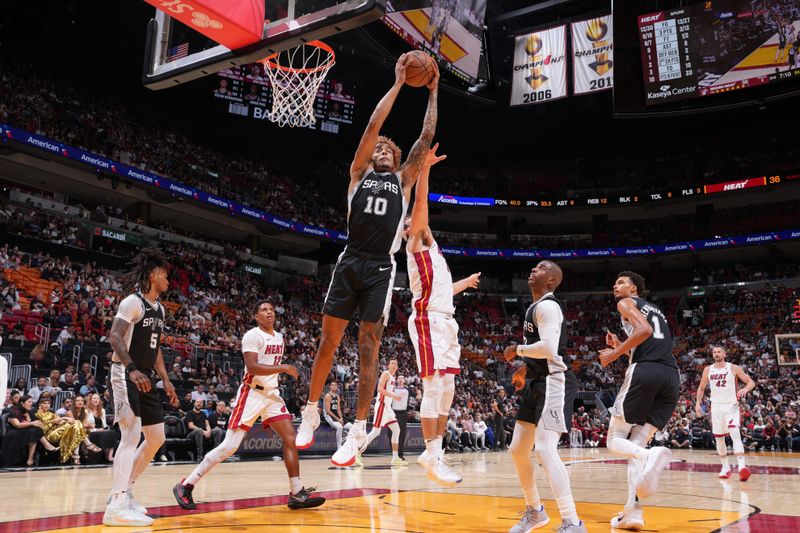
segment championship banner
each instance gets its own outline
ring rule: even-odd
[[[613,83],[613,62],[612,23],[611,14],[595,18],[576,22],[571,24],[573,65],[573,91],[575,95],[610,89]]]
[[[516,36],[510,105],[513,106],[545,102],[567,97],[566,80],[566,25],[537,31],[524,35]]]

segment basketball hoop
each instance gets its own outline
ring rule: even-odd
[[[306,127],[315,123],[314,102],[318,89],[330,69],[335,63],[335,55],[333,49],[325,43],[315,40],[303,44],[295,48],[273,54],[259,61],[263,64],[271,82],[273,100],[272,109],[268,116],[269,120],[281,126],[288,125],[292,127]]]

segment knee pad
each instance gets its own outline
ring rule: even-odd
[[[390,439],[392,444],[399,444],[400,429],[397,423],[394,423],[389,425],[391,432],[391,439]]]
[[[647,423],[643,426],[634,426],[630,434],[630,441],[642,447],[646,447],[657,430],[653,425]]]
[[[612,452],[620,450],[615,450],[615,439],[626,440],[631,432],[632,426],[631,424],[627,423],[619,416],[612,416],[609,423],[609,427],[607,437],[607,448]]]
[[[441,376],[434,374],[423,379],[423,395],[420,407],[420,414],[421,418],[438,418],[438,406],[440,402],[441,388]]]
[[[442,377],[442,392],[440,396],[440,402],[438,408],[438,414],[445,417],[449,416],[449,411],[454,397],[455,389],[455,374],[445,374]]]
[[[729,430],[733,446],[733,450],[735,454],[744,454],[744,449],[739,428],[731,427]]]

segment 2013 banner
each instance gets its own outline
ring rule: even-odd
[[[567,97],[566,70],[566,26],[561,26],[536,31],[516,37],[512,78],[512,85],[510,105],[512,106],[541,103]]]
[[[613,64],[612,19],[610,15],[603,16],[572,23],[571,27],[572,39],[573,71],[573,91],[575,95],[610,89],[613,83]]]

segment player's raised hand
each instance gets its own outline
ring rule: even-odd
[[[423,162],[423,166],[429,168],[443,160],[447,158],[446,154],[438,155],[436,153],[440,143],[436,143],[433,147],[429,149]]]
[[[526,365],[522,365],[515,373],[512,377],[511,381],[514,388],[517,391],[521,390],[525,385],[526,371],[527,373]]]
[[[400,85],[405,84],[408,55],[404,53],[399,56],[395,66],[396,85]]]
[[[426,87],[431,91],[437,90],[440,77],[440,73],[437,61],[433,58],[431,62],[434,70],[434,74],[431,79],[431,80]]]
[[[283,366],[283,372],[289,375],[294,378],[297,378],[299,375],[298,369],[295,366],[287,364],[281,366]]]
[[[508,346],[504,349],[503,356],[506,361],[510,361],[514,359],[517,355],[517,346],[516,344]]]
[[[479,285],[480,281],[481,272],[480,272],[470,275],[467,279],[467,288],[477,289]]]

